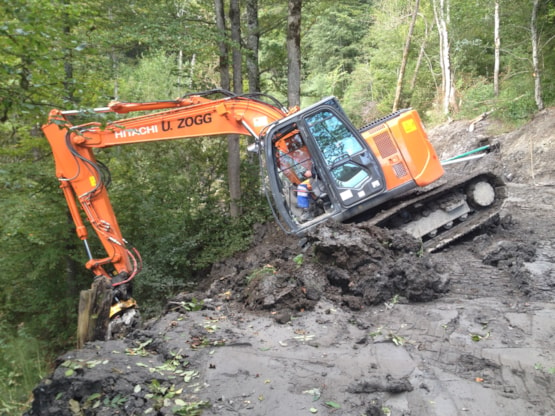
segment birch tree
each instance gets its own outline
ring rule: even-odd
[[[432,0],[434,15],[439,36],[439,51],[440,63],[442,74],[441,105],[443,114],[447,115],[452,111],[456,111],[457,107],[454,74],[452,67],[450,44],[449,38],[450,10],[449,0]]]
[[[534,80],[534,92],[535,102],[538,109],[540,111],[544,109],[541,80],[542,79],[539,58],[539,42],[538,27],[537,23],[538,19],[538,11],[541,1],[542,0],[533,0],[533,4],[531,20],[531,31],[532,53],[532,57]]]
[[[494,96],[498,98],[499,92],[499,79],[500,57],[500,50],[501,44],[500,37],[500,33],[499,29],[500,25],[499,0],[496,0],[494,8]]]

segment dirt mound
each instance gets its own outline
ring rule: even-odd
[[[293,313],[299,311],[313,309],[322,297],[355,310],[389,301],[394,297],[416,302],[431,301],[448,290],[448,279],[441,274],[441,268],[428,256],[423,256],[421,243],[404,232],[391,231],[371,226],[329,223],[320,226],[300,242],[296,237],[274,239],[279,234],[274,225],[259,226],[256,242],[251,250],[215,265],[208,279],[212,283],[206,293],[210,297],[224,297],[229,300],[233,300],[251,310],[276,310]]]
[[[420,243],[406,234],[362,225],[327,224],[318,228],[301,240],[286,235],[274,224],[259,225],[255,230],[252,248],[214,266],[195,292],[181,294],[169,302],[166,313],[121,339],[90,343],[59,358],[55,371],[35,388],[33,406],[27,415],[220,415],[406,415],[555,414],[555,355],[551,344],[555,330],[555,217],[549,214],[555,205],[553,161],[555,118],[550,108],[518,131],[496,136],[490,133],[495,126],[487,119],[476,124],[461,121],[441,126],[430,133],[442,160],[486,143],[500,143],[497,151],[480,160],[454,165],[453,171],[467,171],[488,166],[507,179],[509,196],[499,221],[437,253],[422,255]]]

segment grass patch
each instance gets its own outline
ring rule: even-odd
[[[15,334],[4,332],[0,337],[0,415],[10,415],[21,414],[29,408],[32,397],[32,390],[49,371],[48,358],[44,355],[45,348],[43,342],[25,333],[24,329],[20,328]]]

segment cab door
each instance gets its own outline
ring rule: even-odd
[[[343,207],[348,208],[385,190],[385,182],[377,160],[359,134],[347,120],[341,111],[337,111],[334,107],[322,106],[315,111],[305,115],[303,125],[313,154],[319,175],[326,175],[328,184],[335,190],[336,199]]]

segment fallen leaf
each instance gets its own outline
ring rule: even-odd
[[[69,406],[71,410],[71,411],[74,415],[78,415],[82,414],[80,404],[77,400],[71,399],[69,401]]]
[[[313,396],[313,401],[317,401],[320,398],[321,394],[320,390],[318,388],[315,388],[301,392],[304,394],[308,394]]]

